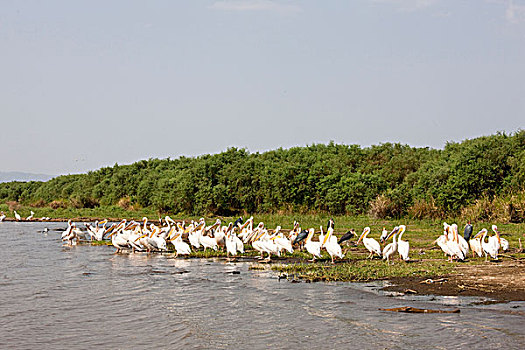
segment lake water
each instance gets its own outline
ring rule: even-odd
[[[65,247],[60,240],[60,232],[38,233],[45,227],[52,229],[65,227],[64,223],[18,223],[0,222],[0,258],[2,266],[0,277],[0,347],[19,349],[115,349],[162,348],[185,349],[386,349],[487,349],[492,348],[525,349],[525,302],[478,306],[473,298],[404,296],[400,297],[376,292],[376,284],[340,283],[293,283],[278,279],[274,272],[249,270],[250,263],[227,263],[221,260],[205,259],[175,259],[170,255],[137,253],[115,255],[113,247],[84,245]],[[385,312],[377,309],[410,306],[425,308],[461,308],[460,314],[409,314]],[[522,314],[511,314],[507,311],[518,311]]]

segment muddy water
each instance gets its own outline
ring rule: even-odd
[[[327,349],[434,349],[467,348],[525,348],[525,302],[481,306],[473,305],[478,299],[458,298],[399,297],[376,292],[377,284],[333,283],[291,283],[277,278],[271,271],[249,271],[249,263],[234,263],[205,259],[174,259],[169,255],[125,254],[115,255],[112,247],[86,245],[71,247],[62,247],[59,231],[51,231],[46,235],[38,232],[44,227],[55,228],[64,227],[64,223],[0,223],[0,342],[2,348],[31,349],[39,348],[100,349],[172,348],[191,349],[225,348],[282,349],[320,348]],[[459,305],[461,314],[412,314],[388,313],[377,309],[406,306],[426,308],[445,308]]]

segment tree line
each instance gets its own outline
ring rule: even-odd
[[[353,215],[370,214],[380,218],[410,216],[418,218],[436,218],[448,215],[460,215],[480,219],[503,215],[507,221],[523,222],[525,205],[525,131],[521,130],[509,135],[503,133],[447,144],[442,150],[413,147],[396,143],[386,143],[369,147],[331,143],[274,150],[262,153],[251,153],[244,149],[231,148],[219,154],[173,159],[156,159],[142,160],[129,165],[116,165],[83,174],[59,176],[46,182],[12,182],[0,184],[0,202],[13,201],[27,205],[38,206],[89,208],[100,206],[118,205],[131,210],[135,208],[153,208],[159,212],[193,215],[233,215],[245,213],[328,213],[336,215]]]

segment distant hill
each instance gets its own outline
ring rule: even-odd
[[[39,174],[20,172],[0,172],[0,182],[21,181],[47,181],[56,176],[57,175]]]

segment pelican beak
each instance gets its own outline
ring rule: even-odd
[[[322,245],[324,246],[326,243],[330,235],[331,237],[331,234],[329,233],[327,233],[324,238]]]

